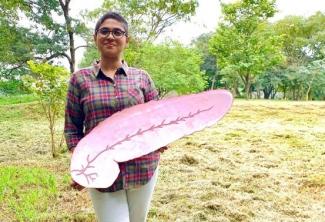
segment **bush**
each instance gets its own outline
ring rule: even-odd
[[[50,133],[51,135],[51,145],[53,158],[58,156],[58,149],[60,149],[62,145],[61,141],[57,147],[55,139],[55,129],[58,117],[59,117],[61,108],[64,106],[65,102],[69,76],[69,72],[63,67],[56,66],[46,63],[37,63],[33,61],[28,61],[27,63],[31,71],[32,75],[24,75],[23,80],[24,86],[32,92],[38,98],[43,110],[44,115],[45,115],[49,122]]]
[[[23,85],[22,81],[18,80],[3,80],[1,81],[0,82],[0,95],[13,95],[24,94],[28,93],[26,89],[23,86]]]

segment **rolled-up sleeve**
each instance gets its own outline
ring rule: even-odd
[[[145,102],[147,102],[151,100],[157,100],[159,99],[159,95],[154,83],[152,79],[148,73],[144,71],[142,77],[143,75],[142,80],[143,80],[142,83],[143,86],[142,87],[144,94],[144,98]]]
[[[77,83],[77,79],[75,75],[73,75],[70,79],[68,88],[66,104],[65,111],[65,117],[64,132],[67,145],[68,149],[70,150],[75,147],[84,135],[83,127],[84,125],[84,116],[83,111],[81,107],[80,100],[80,88]]]

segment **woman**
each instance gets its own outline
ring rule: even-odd
[[[67,97],[67,102],[65,116],[65,134],[68,148],[72,153],[79,140],[94,128],[99,123],[116,112],[128,107],[155,99],[158,99],[158,94],[150,77],[145,71],[139,69],[128,67],[126,63],[122,60],[122,54],[129,41],[128,30],[128,24],[124,18],[117,13],[112,12],[108,12],[99,19],[95,27],[94,38],[95,43],[100,53],[100,61],[91,67],[80,70],[74,73],[70,79]],[[99,221],[120,222],[128,221],[135,222],[142,222],[146,220],[152,195],[158,174],[158,166],[160,154],[165,148],[161,149],[136,159],[127,162],[119,163],[120,173],[114,184],[107,188],[103,189],[88,189],[95,211],[97,217]],[[72,186],[79,190],[83,189],[82,186],[73,181]]]

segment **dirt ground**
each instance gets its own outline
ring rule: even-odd
[[[216,125],[170,144],[169,149],[162,154],[159,177],[150,209],[148,221],[166,222],[173,221],[223,221],[299,221],[322,222],[325,217],[325,102],[256,101],[236,100],[230,113]],[[0,166],[40,167],[46,169],[56,177],[58,186],[58,196],[48,208],[47,212],[38,221],[96,221],[87,191],[78,192],[69,188],[69,153],[62,153],[56,160],[51,157],[47,122],[41,115],[39,109],[35,103],[20,105],[0,105]],[[0,204],[0,221],[15,221],[15,215],[4,202]],[[60,138],[63,122],[61,117],[57,136]]]

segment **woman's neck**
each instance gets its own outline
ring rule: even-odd
[[[120,66],[121,68],[122,62],[121,58],[104,58],[102,57],[100,62],[101,70],[104,72],[113,72],[111,71],[115,72]]]

